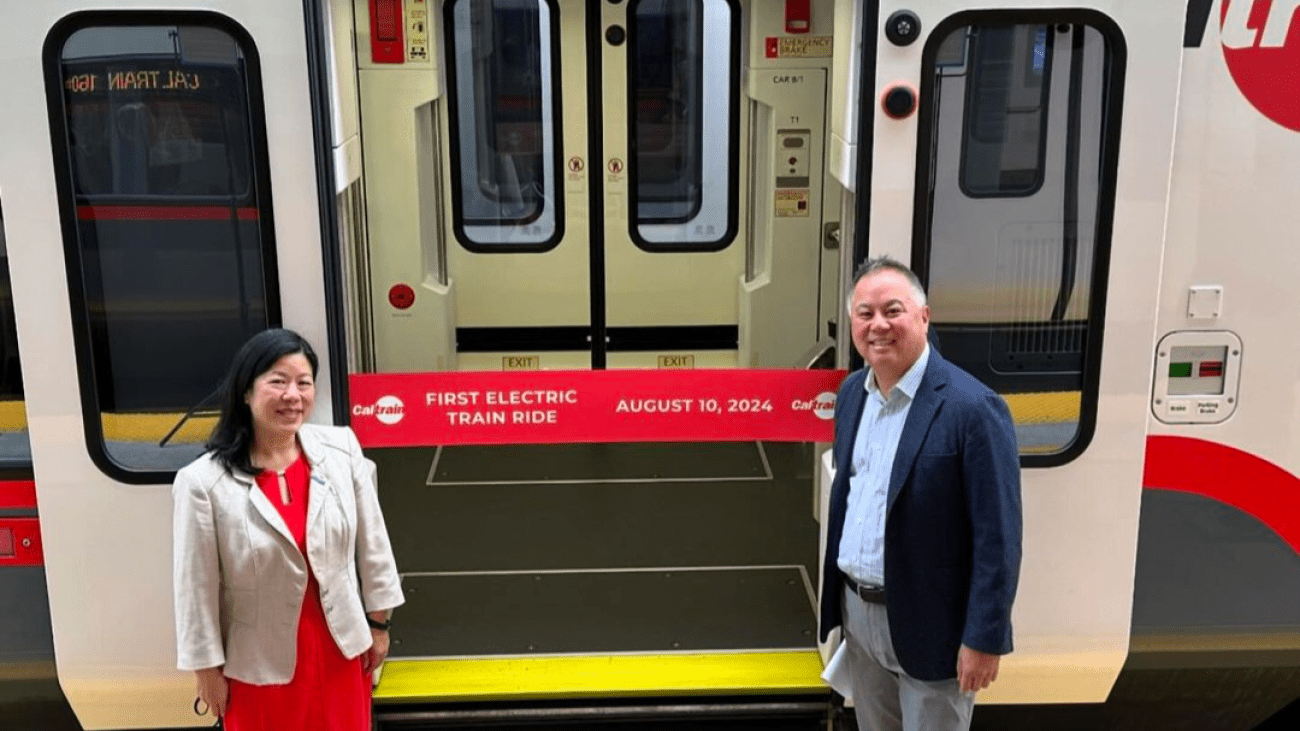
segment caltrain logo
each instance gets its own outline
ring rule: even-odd
[[[353,416],[373,416],[385,425],[395,425],[404,418],[404,404],[397,396],[387,395],[379,398],[374,404],[369,406],[358,404],[353,407],[352,412]]]
[[[1300,23],[1295,22],[1300,0],[1223,0],[1221,19],[1221,41],[1226,62],[1232,77],[1243,95],[1258,111],[1271,120],[1291,130],[1300,131]]]
[[[808,401],[797,400],[792,403],[792,409],[796,411],[812,411],[814,415],[823,420],[829,420],[833,418],[836,399],[836,394],[832,392],[822,392],[813,399]]]

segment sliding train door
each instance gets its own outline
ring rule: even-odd
[[[172,474],[198,454],[214,420],[212,394],[239,344],[255,331],[282,324],[297,329],[316,345],[321,361],[315,420],[332,422],[334,400],[318,199],[306,19],[298,12],[269,12],[261,2],[228,0],[193,8],[184,3],[4,3],[7,53],[1,63],[10,110],[0,122],[6,152],[0,160],[5,232],[30,444],[59,683],[84,729],[170,727],[206,723],[194,712],[194,676],[176,670],[172,579]]]
[[[833,159],[857,161],[857,173],[841,175],[853,192],[854,238],[861,256],[888,254],[913,266],[927,286],[936,350],[998,391],[1010,406],[1020,443],[1024,515],[1023,560],[1014,611],[1015,651],[1004,660],[998,682],[980,699],[1006,703],[1100,702],[1106,698],[1127,655],[1158,286],[1181,54],[1183,2],[1089,2],[1049,11],[1034,3],[999,3],[997,9],[971,10],[965,2],[879,3],[879,16],[862,18],[864,62],[856,110],[851,102],[836,110]],[[872,12],[876,3],[844,3],[844,14]]]
[[[609,367],[660,367],[661,362],[690,363],[698,367],[733,367],[738,365],[738,290],[745,261],[739,223],[742,144],[749,120],[742,121],[740,97],[740,4],[723,0],[697,2],[645,1],[601,5],[601,133],[604,146],[600,174],[605,200],[602,232],[605,335]]]

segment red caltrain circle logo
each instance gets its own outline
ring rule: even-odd
[[[837,396],[832,392],[822,392],[813,399],[808,401],[797,400],[792,403],[792,409],[796,411],[812,411],[819,419],[826,420],[832,419],[834,415],[834,408]]]
[[[1293,131],[1300,131],[1300,23],[1295,22],[1300,0],[1224,0],[1221,17],[1221,41],[1227,66],[1236,84],[1245,98],[1265,117]]]
[[[386,425],[395,425],[404,418],[404,404],[397,396],[387,395],[379,398],[374,405],[367,406],[359,404],[354,405],[352,412],[353,416],[374,416],[377,420]]]

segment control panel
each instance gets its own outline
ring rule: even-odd
[[[1163,422],[1173,424],[1218,423],[1228,419],[1236,409],[1242,347],[1239,338],[1232,332],[1184,331],[1170,333],[1161,340],[1157,348],[1152,409],[1156,418]]]

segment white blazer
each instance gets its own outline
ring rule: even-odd
[[[307,565],[281,515],[248,475],[230,473],[206,454],[178,472],[174,485],[174,587],[179,670],[194,670],[223,666],[225,676],[255,685],[284,684],[292,680],[296,662],[297,627],[308,578]],[[363,612],[389,610],[403,603],[404,597],[376,492],[374,463],[365,457],[353,432],[345,427],[327,427],[304,424],[298,436],[311,471],[306,530],[307,555],[320,587],[320,596],[329,630],[344,656],[351,658],[370,648],[373,640]]]

